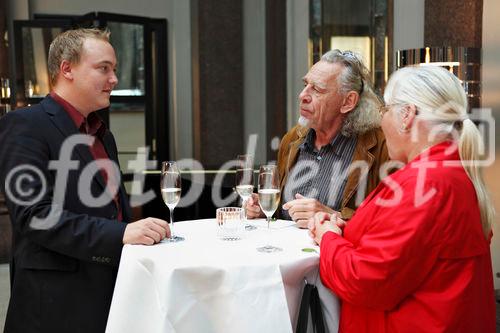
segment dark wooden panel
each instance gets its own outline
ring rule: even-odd
[[[7,28],[7,0],[0,0],[0,77],[9,77],[8,56],[8,50],[6,40],[3,38],[6,36]]]
[[[481,47],[482,43],[482,20],[483,0],[465,0],[461,1],[451,0],[425,0],[425,27],[424,38],[425,46],[433,47],[434,46],[449,46],[456,47],[460,46],[467,47]]]
[[[267,151],[268,160],[275,159],[276,152],[272,150],[269,144],[274,137],[281,138],[286,132],[286,108],[287,104],[286,97],[286,88],[287,62],[286,43],[287,37],[286,24],[286,0],[270,0],[266,2],[266,105],[266,133],[268,146]]]
[[[193,121],[195,158],[201,161],[205,168],[217,168],[227,161],[233,159],[239,154],[243,153],[243,59],[242,0],[192,0],[191,5],[192,15],[193,87]]]
[[[12,232],[11,225],[8,213],[4,201],[2,194],[0,194],[0,263],[5,263],[9,261],[10,257],[11,250]]]

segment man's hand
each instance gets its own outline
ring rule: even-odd
[[[258,194],[256,193],[252,193],[252,195],[247,201],[246,206],[246,210],[247,218],[253,219],[254,218],[260,218],[265,217],[265,216],[260,207],[259,204]]]
[[[155,218],[149,217],[148,218],[142,219],[127,225],[123,238],[123,244],[134,244],[151,245],[159,242],[165,238],[169,238],[171,234],[169,226],[167,222],[163,220]]]
[[[320,203],[317,199],[307,198],[298,193],[294,196],[297,199],[289,201],[283,205],[283,209],[287,210],[292,219],[297,223],[298,227],[303,228],[307,228],[309,219],[314,217],[315,214],[319,212],[323,212],[331,214],[335,211],[331,208]]]
[[[338,235],[342,235],[343,231],[342,231],[346,224],[346,222],[339,218],[337,212],[330,214],[322,212],[318,212],[309,220],[308,224],[309,234],[319,246],[323,236],[326,232],[331,231],[337,233]]]

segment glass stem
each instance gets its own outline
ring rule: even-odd
[[[272,237],[270,227],[270,223],[272,215],[271,216],[267,216],[266,214],[267,226],[268,226],[267,233],[267,246],[266,244],[265,248],[269,249],[273,248],[272,243]]]
[[[173,209],[171,208],[169,208],[170,216],[170,224],[171,238],[175,237],[174,236],[173,227],[174,222],[173,219]]]
[[[242,207],[244,211],[244,222],[248,221],[247,220],[247,216],[246,205],[248,199],[243,199],[242,202]]]

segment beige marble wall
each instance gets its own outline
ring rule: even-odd
[[[492,255],[495,286],[496,289],[500,289],[500,248],[500,148],[500,108],[500,26],[498,23],[498,13],[500,13],[500,1],[496,0],[484,0],[483,17],[483,34],[482,41],[483,45],[482,84],[482,105],[487,108],[491,108],[493,116],[496,121],[495,131],[496,147],[496,158],[494,164],[485,170],[485,180],[492,195],[497,213],[496,223],[493,228],[494,235],[492,240],[491,251]]]

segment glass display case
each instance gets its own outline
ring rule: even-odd
[[[116,52],[118,66],[117,71],[118,83],[111,95],[111,106],[98,112],[116,137],[122,169],[127,171],[127,161],[134,157],[139,147],[149,146],[150,158],[157,160],[167,160],[169,156],[168,135],[168,104],[167,67],[168,69],[166,20],[101,12],[94,12],[79,16],[35,14],[33,20],[14,20],[14,54],[15,78],[10,83],[10,103],[15,108],[39,102],[51,89],[47,66],[47,55],[50,44],[56,35],[68,29],[78,27],[97,27],[111,31],[110,40]],[[125,177],[130,179],[132,174],[125,172]]]
[[[309,0],[310,13],[309,24],[309,66],[320,60],[321,55],[332,49],[351,50],[361,55],[367,67],[371,72],[374,86],[380,94],[389,76],[389,70],[392,66],[392,16],[393,0],[354,0],[350,1],[334,0]]]
[[[111,94],[109,107],[97,112],[114,134],[118,149],[118,155],[126,186],[130,192],[134,171],[128,168],[128,161],[136,159],[139,148],[148,147],[148,159],[158,161],[169,160],[169,96],[168,89],[167,20],[100,12],[93,12],[81,16],[65,15],[35,14],[32,20],[14,20],[14,55],[11,63],[15,76],[10,82],[10,105],[15,108],[37,103],[43,99],[51,90],[47,64],[47,57],[50,44],[56,35],[68,29],[80,27],[96,27],[102,29],[107,29],[111,32],[110,41],[115,50],[117,58],[117,76],[119,82]],[[148,191],[147,184],[143,191]],[[2,93],[8,91],[2,88]]]
[[[397,56],[396,65],[398,69],[407,66],[438,66],[443,67],[456,75],[460,80],[466,92],[468,100],[469,112],[473,108],[477,108],[481,107],[481,49],[470,47],[427,47],[419,49],[398,50],[396,54]]]

